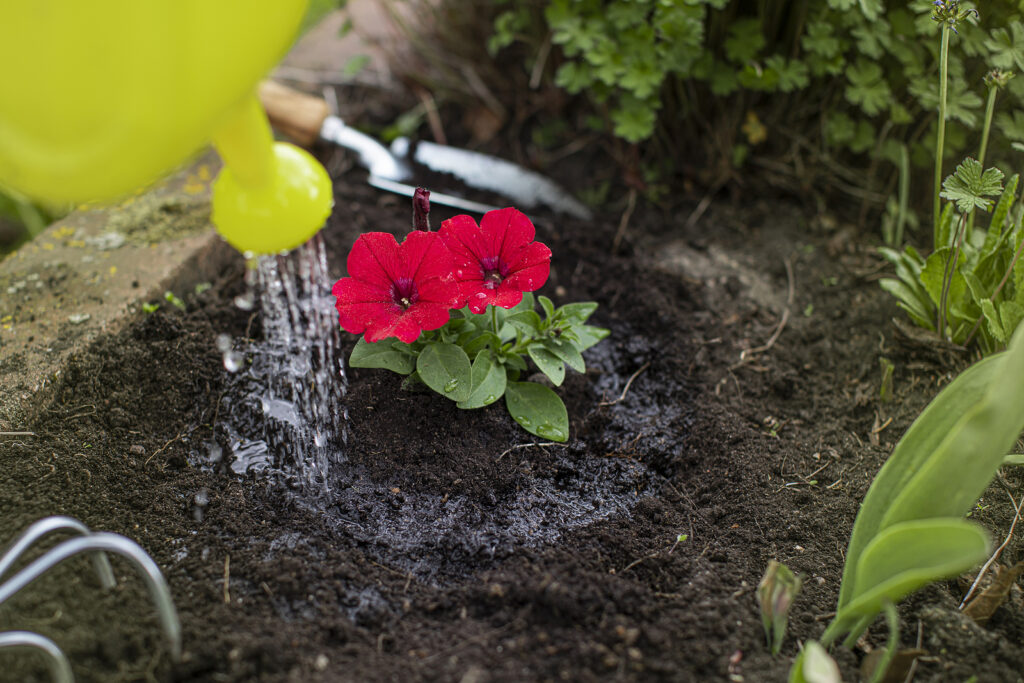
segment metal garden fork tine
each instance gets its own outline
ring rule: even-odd
[[[65,516],[52,516],[40,520],[34,523],[27,529],[21,535],[0,558],[0,580],[14,563],[31,545],[44,536],[55,531],[71,531],[86,537],[92,533],[88,527],[76,519]],[[102,586],[106,589],[110,589],[116,586],[116,581],[109,560],[102,551],[91,552],[91,558]]]
[[[96,532],[89,535],[67,540],[55,546],[15,574],[8,580],[0,584],[0,605],[47,571],[70,557],[85,552],[104,551],[121,555],[133,563],[144,581],[156,606],[165,633],[170,643],[172,657],[177,661],[181,655],[181,625],[166,582],[154,560],[135,542],[123,536],[106,532]]]
[[[31,647],[41,651],[46,655],[53,678],[55,683],[74,683],[74,678],[70,664],[66,656],[60,648],[50,639],[35,633],[23,631],[0,632],[0,649],[14,647]]]

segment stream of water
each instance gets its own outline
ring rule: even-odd
[[[226,369],[237,374],[237,381],[243,384],[241,406],[235,398],[226,406],[229,418],[227,428],[233,460],[230,467],[239,474],[266,470],[277,471],[310,493],[326,493],[330,465],[343,461],[343,445],[347,438],[347,413],[342,402],[346,387],[344,368],[338,353],[339,335],[323,238],[318,235],[304,245],[283,255],[262,256],[246,270],[247,292],[234,300],[236,305],[248,311],[258,305],[263,333],[261,341],[233,340],[225,334],[218,341]]]

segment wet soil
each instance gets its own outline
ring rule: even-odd
[[[543,292],[558,301],[595,300],[601,305],[593,320],[613,333],[587,355],[588,372],[570,376],[560,391],[569,409],[572,437],[564,446],[537,442],[497,407],[463,412],[439,396],[401,392],[400,378],[381,370],[350,370],[344,406],[350,418],[343,462],[334,466],[331,496],[312,502],[267,476],[238,476],[227,461],[208,463],[209,444],[223,440],[233,384],[214,341],[219,333],[258,338],[260,321],[230,303],[245,288],[240,258],[208,290],[185,298],[187,309],[140,315],[124,334],[103,338],[73,361],[52,401],[36,406],[29,437],[0,437],[0,544],[42,515],[66,514],[139,541],[165,570],[184,625],[185,660],[169,662],[155,617],[130,567],[114,560],[120,586],[104,594],[85,559],[68,562],[0,608],[0,629],[31,629],[50,636],[68,651],[79,680],[238,681],[783,681],[801,641],[821,635],[836,602],[846,543],[861,498],[895,442],[921,408],[970,359],[940,356],[895,337],[890,320],[898,311],[876,286],[882,263],[848,230],[831,228],[789,203],[715,204],[689,229],[683,223],[697,202],[684,202],[669,212],[640,204],[623,233],[619,214],[586,223],[534,214],[538,235],[554,252],[552,276]],[[903,644],[920,643],[930,656],[918,664],[915,681],[1018,681],[1024,664],[1024,620],[1018,590],[985,627],[974,626],[955,610],[965,586],[943,581],[901,605]],[[324,233],[334,276],[342,276],[345,253],[362,230],[404,231],[409,214],[406,202],[370,191],[353,171],[338,180],[336,213]],[[772,658],[766,648],[754,590],[770,559],[778,559],[805,576],[781,657]],[[1002,538],[1014,513],[1004,493],[991,489],[972,516]],[[32,654],[2,652],[0,681],[48,680]],[[856,651],[836,650],[846,680],[853,680],[865,649],[885,642],[885,627],[879,622]],[[879,401],[881,355],[895,362],[894,401]],[[1022,547],[1013,540],[1002,559],[1021,560]]]

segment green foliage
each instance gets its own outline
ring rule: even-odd
[[[527,44],[526,55],[537,55],[547,34],[556,48],[552,59],[553,83],[571,93],[585,93],[594,107],[603,112],[615,135],[633,143],[649,140],[660,123],[671,133],[692,132],[697,125],[728,126],[737,138],[746,108],[758,106],[760,118],[769,122],[769,139],[782,128],[825,132],[828,144],[857,155],[875,152],[886,139],[909,145],[910,158],[924,166],[936,139],[920,124],[934,118],[938,102],[938,43],[942,24],[932,20],[933,12],[941,14],[930,0],[810,0],[800,3],[741,2],[737,0],[541,0],[537,3],[504,2],[488,44],[492,52],[519,43]],[[961,156],[976,141],[963,133],[980,130],[982,75],[993,67],[1024,70],[1024,28],[1019,1],[991,0],[977,18],[968,3],[956,8],[956,33],[950,32],[948,118],[965,129],[947,132],[946,151]],[[1012,115],[1001,117],[996,151],[1008,151],[1010,138],[1024,140],[1024,124],[1016,125]],[[1007,90],[1011,111],[1024,104],[1024,86]],[[753,101],[749,93],[766,93],[774,97]]]
[[[518,380],[527,369],[527,357],[557,387],[564,381],[566,366],[582,374],[586,369],[582,353],[606,337],[609,330],[585,324],[598,306],[593,302],[570,303],[557,308],[548,297],[525,293],[521,303],[510,310],[492,307],[482,314],[474,314],[465,308],[455,313],[445,326],[434,332],[426,332],[410,345],[393,338],[371,343],[360,337],[348,360],[351,367],[386,369],[405,376],[410,385],[422,385],[455,402],[460,409],[474,409],[490,405],[503,396],[509,413],[529,433],[556,441],[566,441],[569,433],[566,408],[555,392],[542,384]],[[534,309],[539,303],[541,314]]]
[[[1024,237],[1021,225],[1021,210],[1015,203],[1020,176],[1013,175],[1002,189],[1003,174],[995,167],[983,171],[980,162],[968,158],[944,182],[942,196],[950,201],[943,211],[933,252],[926,259],[909,245],[902,251],[882,247],[879,252],[894,265],[896,277],[881,280],[881,287],[893,295],[915,324],[938,334],[941,326],[941,338],[960,345],[976,343],[984,353],[991,353],[1005,345],[1024,316],[1024,266],[1019,258]],[[966,219],[973,210],[993,211],[987,230],[975,230]],[[993,208],[993,199],[997,194],[999,198]]]
[[[987,558],[990,543],[984,530],[962,518],[988,485],[1024,427],[1024,331],[1017,332],[1007,352],[981,360],[962,373],[931,402],[903,436],[873,482],[860,508],[848,548],[836,614],[821,640],[826,646],[845,634],[847,646],[855,641],[883,609],[890,615],[890,630],[898,623],[891,605],[935,580],[954,577]],[[794,665],[790,680],[811,680],[802,673],[807,665],[803,655]]]

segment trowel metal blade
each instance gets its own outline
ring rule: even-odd
[[[429,198],[431,203],[443,205],[479,214],[483,214],[493,210],[497,210],[499,207],[484,204],[446,194],[431,191]],[[374,187],[398,194],[411,197],[415,194],[417,187],[388,179],[371,175],[368,179],[368,183]]]
[[[531,208],[542,205],[584,220],[593,218],[590,209],[574,198],[549,178],[511,162],[478,152],[422,141],[415,146],[414,161],[432,170],[453,175],[469,186],[494,192],[508,197],[522,207]],[[408,158],[410,143],[407,138],[398,138],[391,144],[391,152],[398,158]]]

